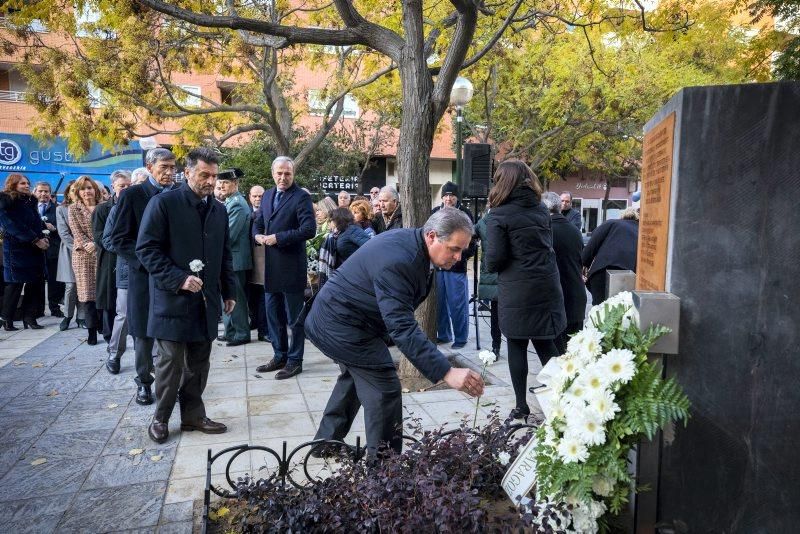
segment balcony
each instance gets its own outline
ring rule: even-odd
[[[24,102],[27,94],[26,92],[16,91],[0,90],[0,101]]]

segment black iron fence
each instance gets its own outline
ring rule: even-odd
[[[272,474],[276,474],[284,488],[288,483],[297,488],[310,484],[317,484],[336,472],[337,465],[345,461],[360,462],[367,456],[367,449],[361,445],[361,440],[359,436],[354,446],[341,441],[320,439],[302,443],[289,451],[287,441],[282,442],[282,449],[280,453],[267,446],[243,444],[226,448],[214,454],[210,448],[207,452],[206,483],[205,485],[201,534],[207,533],[212,493],[223,498],[233,499],[237,497],[237,483],[231,471],[240,456],[255,452],[263,453],[265,465],[258,469],[259,478],[266,478]],[[228,487],[212,483],[212,466],[219,461],[226,461],[223,483]],[[535,424],[520,423],[504,427],[507,433],[505,440],[511,439],[517,432],[529,429],[535,429],[539,426]],[[445,439],[457,432],[472,432],[471,429],[462,427],[439,433],[435,439]],[[413,436],[403,435],[404,442],[415,443],[421,441]]]

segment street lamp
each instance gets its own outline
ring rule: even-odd
[[[450,97],[450,103],[456,106],[457,115],[456,120],[456,164],[456,184],[459,189],[459,193],[461,193],[462,173],[463,163],[462,158],[463,146],[462,133],[463,113],[463,108],[471,99],[473,95],[473,85],[469,80],[463,77],[457,77],[451,90]]]

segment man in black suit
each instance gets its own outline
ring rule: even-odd
[[[218,173],[219,156],[212,148],[200,148],[190,151],[186,158],[186,183],[176,189],[157,196],[148,204],[143,217],[136,248],[137,257],[149,274],[149,307],[148,336],[157,340],[159,357],[155,383],[157,406],[148,433],[153,442],[162,443],[168,438],[168,422],[180,394],[181,430],[217,434],[228,430],[224,424],[213,421],[206,416],[202,396],[208,377],[212,342],[217,336],[217,318],[222,311],[219,301],[224,300],[224,312],[230,314],[235,306],[236,282],[233,269],[229,240],[228,217],[225,207],[213,199],[214,186]]]
[[[582,224],[582,218],[579,211],[572,207],[572,197],[571,193],[565,191],[560,194],[560,211],[563,216],[580,231]]]
[[[402,402],[401,385],[385,339],[390,337],[401,351],[422,374],[434,383],[443,380],[451,387],[474,396],[482,394],[484,383],[479,374],[467,368],[454,368],[421,329],[414,316],[414,311],[426,298],[433,282],[434,268],[448,269],[461,259],[462,254],[470,245],[473,232],[472,222],[463,212],[452,208],[443,208],[432,215],[421,229],[399,229],[376,236],[359,248],[337,271],[319,292],[305,323],[309,339],[327,356],[339,364],[341,373],[332,392],[315,439],[343,440],[363,404],[368,449],[373,455],[382,443],[400,452],[402,440]]]
[[[56,228],[56,205],[53,199],[50,184],[43,181],[37,183],[33,193],[38,201],[37,210],[46,228],[49,232],[48,238],[50,245],[45,252],[47,271],[47,299],[51,316],[56,317],[65,317],[60,308],[60,303],[64,297],[65,289],[65,284],[56,280],[57,269],[60,246],[60,238]],[[38,307],[39,315],[44,315],[44,293],[39,296],[40,303]]]
[[[272,173],[276,186],[265,193],[253,226],[254,239],[258,245],[265,246],[265,300],[269,335],[273,346],[274,356],[270,362],[257,368],[258,372],[278,371],[275,379],[286,379],[301,373],[305,335],[303,326],[297,320],[304,306],[304,291],[307,284],[307,272],[306,241],[314,237],[316,230],[314,211],[310,195],[294,184],[294,162],[290,157],[280,156],[272,162]],[[287,325],[292,328],[292,344],[288,344]]]
[[[136,243],[145,209],[151,199],[160,193],[172,189],[176,168],[176,158],[172,152],[163,148],[154,148],[147,153],[145,165],[152,176],[140,184],[125,189],[119,198],[114,228],[111,234],[111,244],[118,254],[128,261],[129,267],[127,311],[129,331],[135,340],[135,356],[137,393],[136,400],[138,404],[147,405],[153,403],[151,386],[153,382],[153,351],[154,339],[147,335],[149,291],[149,277],[146,269],[139,260],[136,254]]]

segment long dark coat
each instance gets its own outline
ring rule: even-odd
[[[148,337],[179,342],[200,342],[213,340],[217,335],[217,323],[221,310],[221,300],[235,299],[235,285],[229,239],[228,216],[225,207],[211,196],[206,197],[207,211],[205,217],[201,218],[202,200],[185,184],[177,189],[159,194],[149,203],[145,211],[137,243],[136,252],[139,261],[150,274],[149,318],[147,333]],[[203,292],[194,293],[179,289],[190,274],[203,279]],[[193,273],[188,266],[195,259],[201,260],[205,267],[198,273]],[[247,305],[243,302],[236,305]]]
[[[623,219],[613,219],[604,222],[594,230],[591,237],[582,254],[582,261],[584,266],[589,268],[589,278],[598,271],[610,269],[608,268],[636,271],[639,221]]]
[[[496,272],[489,271],[486,266],[486,251],[488,244],[488,235],[486,222],[490,215],[489,211],[478,222],[475,226],[476,234],[480,240],[484,253],[481,258],[480,265],[480,273],[478,289],[478,299],[496,300],[498,295],[497,280],[498,276]]]
[[[97,309],[116,310],[116,281],[115,277],[116,263],[116,255],[106,249],[102,242],[103,233],[110,211],[116,200],[114,195],[112,198],[96,207],[92,216],[92,227],[97,256],[96,303]]]
[[[514,339],[553,339],[566,328],[564,302],[552,240],[551,222],[549,212],[537,198],[535,192],[528,188],[516,188],[509,196],[504,204],[492,208],[491,216],[487,221],[489,242],[486,250],[487,269],[498,273],[499,324],[501,331],[506,337]]]
[[[144,212],[150,199],[158,194],[156,187],[151,184],[148,179],[140,184],[135,185],[123,190],[119,197],[117,212],[117,219],[111,234],[111,243],[117,254],[126,259],[129,267],[128,278],[128,301],[127,317],[130,334],[135,337],[147,337],[149,290],[149,275],[140,262],[136,254],[136,243]]]
[[[293,183],[284,193],[280,205],[273,211],[273,204],[277,190],[274,186],[264,194],[260,208],[255,218],[252,231],[254,236],[258,234],[268,235],[275,234],[277,239],[277,245],[265,247],[265,293],[299,293],[304,291],[307,284],[307,269],[306,240],[315,237],[316,223],[313,206],[310,195]]]
[[[57,205],[51,201],[45,211],[46,222],[52,225],[57,229],[51,231],[47,237],[50,245],[46,251],[46,256],[48,261],[58,260],[59,256],[61,240],[57,228]]]
[[[15,198],[6,193],[0,193],[0,226],[4,230],[3,247],[4,279],[8,283],[23,283],[39,281],[44,278],[46,266],[45,253],[33,244],[37,239],[45,237],[42,232],[44,225],[37,210],[37,201],[33,196],[21,194]]]
[[[336,361],[352,366],[379,369],[395,367],[384,339],[389,335],[400,350],[425,377],[434,382],[440,381],[450,368],[448,361],[420,328],[414,316],[414,311],[424,300],[430,291],[433,278],[429,257],[421,229],[400,229],[375,236],[358,249],[334,274],[319,292],[305,323],[305,334],[324,354]]]
[[[576,323],[584,320],[586,309],[586,291],[581,272],[581,253],[584,247],[581,233],[569,220],[560,214],[552,214],[551,218],[553,238],[553,247],[555,251],[562,290],[564,297],[565,309],[568,323]]]

